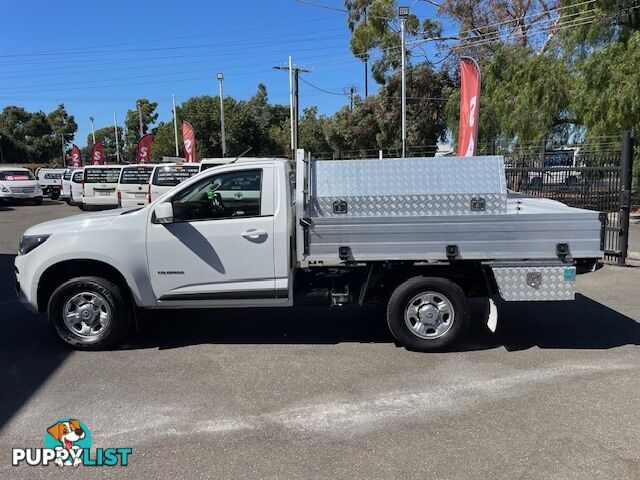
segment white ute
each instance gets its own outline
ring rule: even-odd
[[[425,351],[442,349],[461,337],[470,320],[469,297],[485,297],[491,313],[488,324],[495,329],[495,306],[490,298],[499,295],[506,301],[574,299],[576,266],[589,270],[601,256],[599,212],[577,209],[552,201],[507,193],[502,157],[387,159],[383,160],[307,161],[299,150],[296,162],[278,159],[232,163],[214,168],[188,179],[141,209],[104,212],[55,220],[31,227],[23,236],[15,265],[19,298],[35,311],[46,312],[59,337],[73,347],[86,350],[107,348],[119,342],[131,330],[141,309],[282,307],[303,304],[337,306],[352,302],[374,302],[386,305],[388,327],[399,343],[411,349]]]
[[[37,205],[41,205],[43,201],[43,191],[35,177],[29,169],[17,167],[0,167],[0,200],[4,201],[25,200],[33,200]]]

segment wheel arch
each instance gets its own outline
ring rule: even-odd
[[[78,276],[96,276],[104,278],[114,283],[125,290],[125,291],[134,305],[136,302],[132,289],[125,277],[117,268],[103,261],[92,259],[75,259],[58,262],[52,265],[47,268],[40,277],[38,284],[37,296],[38,312],[46,312],[49,299],[56,288],[66,281]]]

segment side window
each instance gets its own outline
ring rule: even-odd
[[[174,221],[186,221],[257,216],[261,215],[261,203],[262,169],[246,170],[219,174],[202,180],[177,193],[172,199],[174,214]]]

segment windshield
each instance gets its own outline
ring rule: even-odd
[[[154,185],[161,186],[175,186],[199,172],[199,165],[168,165],[166,166],[159,166],[155,169],[152,182]]]
[[[0,180],[7,181],[19,181],[34,180],[35,178],[31,172],[26,170],[11,170],[7,171],[0,171]]]
[[[121,169],[111,168],[101,168],[98,167],[94,168],[86,168],[85,170],[84,179],[85,183],[118,183],[120,175]]]
[[[123,168],[120,180],[120,184],[147,184],[148,182],[154,167],[152,166],[137,166],[135,167],[127,167]]]

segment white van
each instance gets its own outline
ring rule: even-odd
[[[52,200],[56,200],[60,196],[61,190],[61,182],[64,170],[66,169],[61,168],[37,168],[35,175],[42,190],[44,195],[48,195]]]
[[[117,188],[117,195],[119,206],[125,208],[130,207],[143,206],[147,204],[149,200],[149,182],[155,166],[153,165],[128,165],[123,167]]]
[[[70,188],[70,196],[67,202],[71,205],[78,206],[82,205],[83,190],[84,176],[84,169],[76,169],[71,173]]]
[[[167,192],[180,183],[188,179],[200,171],[200,163],[179,163],[177,164],[164,164],[156,165],[153,171],[149,185],[149,203],[154,201],[162,195]]]
[[[43,200],[43,192],[35,177],[31,171],[25,168],[15,167],[0,167],[0,200],[8,201],[15,200],[33,200],[37,205],[41,205]]]
[[[71,179],[73,171],[77,169],[73,168],[67,168],[63,171],[60,183],[60,192],[59,199],[65,201],[69,203],[71,195]]]
[[[84,210],[96,209],[113,208],[118,208],[117,188],[122,168],[122,166],[111,165],[109,166],[104,165],[102,166],[88,166],[84,168],[84,183],[83,187],[84,191],[81,208]]]

